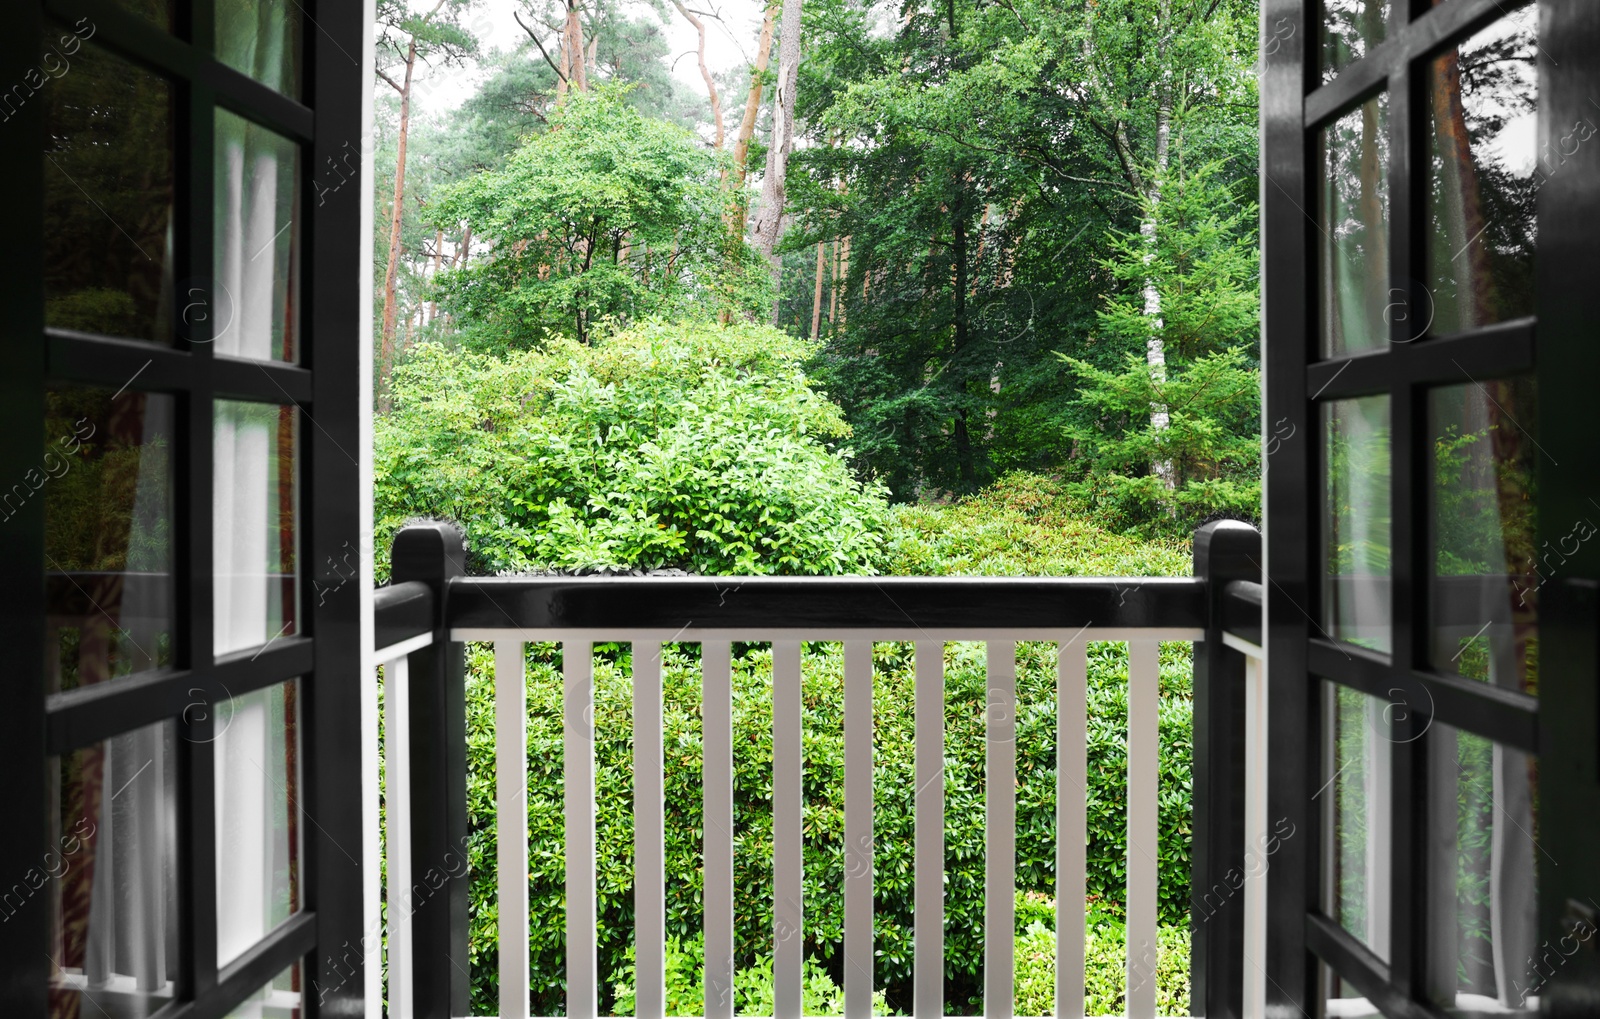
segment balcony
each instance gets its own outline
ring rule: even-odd
[[[1264,958],[1265,908],[1258,876],[1265,868],[1265,676],[1261,665],[1260,535],[1245,525],[1223,521],[1197,532],[1193,578],[960,578],[464,577],[460,534],[446,525],[409,526],[394,540],[393,582],[375,593],[375,659],[385,670],[389,1014],[409,1019],[467,1015],[468,887],[462,876],[467,835],[464,641],[493,644],[500,1016],[528,1016],[530,1007],[525,646],[532,641],[561,645],[566,930],[597,930],[593,650],[601,641],[631,644],[637,1016],[665,1016],[666,875],[660,656],[637,652],[675,642],[700,644],[703,741],[705,1016],[732,1019],[735,945],[732,644],[771,645],[774,1015],[800,1019],[803,963],[801,645],[810,640],[843,642],[844,740],[843,1012],[864,1019],[874,1012],[874,641],[915,643],[914,944],[913,1015],[944,1015],[945,757],[944,644],[961,640],[985,645],[984,803],[983,1015],[1007,1019],[1015,1013],[1013,941],[1016,876],[1017,642],[1040,641],[1056,645],[1055,875],[1059,914],[1053,1015],[1085,1015],[1086,647],[1091,640],[1127,643],[1127,1016],[1156,1016],[1157,864],[1158,837],[1158,643],[1194,642],[1191,1012],[1198,1015],[1262,1015],[1265,977],[1244,960]],[[599,1016],[601,974],[594,934],[566,941],[566,1016]]]

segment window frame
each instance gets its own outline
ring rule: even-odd
[[[162,1019],[218,1017],[298,961],[304,1014],[361,1012],[373,974],[363,972],[369,852],[368,813],[376,814],[375,777],[364,775],[366,728],[377,706],[365,704],[363,607],[370,602],[370,367],[368,354],[371,171],[366,165],[372,71],[370,5],[359,0],[302,1],[301,103],[213,59],[215,0],[175,0],[173,33],[106,0],[25,0],[0,38],[0,78],[9,90],[37,65],[42,34],[87,18],[95,27],[92,44],[168,78],[173,95],[175,280],[211,276],[214,109],[227,109],[301,145],[300,363],[260,362],[217,356],[205,336],[175,337],[171,346],[45,328],[42,251],[43,97],[14,90],[0,134],[0,176],[17,187],[1,215],[13,242],[0,256],[10,306],[0,322],[8,369],[0,377],[0,478],[21,479],[43,449],[44,391],[52,384],[80,384],[169,393],[177,402],[173,465],[176,614],[172,666],[66,692],[46,694],[43,498],[34,497],[0,528],[0,639],[11,652],[10,676],[0,686],[0,717],[7,719],[0,807],[11,829],[0,843],[0,889],[33,879],[50,847],[47,792],[48,758],[163,720],[177,725],[178,952],[174,1001],[155,1013]],[[301,679],[301,789],[302,838],[300,911],[228,966],[217,967],[214,768],[210,704],[297,678]],[[219,398],[299,407],[298,634],[237,654],[213,656],[212,502],[214,409]],[[0,924],[0,947],[12,978],[0,984],[0,1013],[33,1019],[47,1015],[49,909],[37,894]],[[361,159],[360,177],[332,187],[330,167],[349,166],[352,149]],[[349,577],[352,548],[361,568]]]

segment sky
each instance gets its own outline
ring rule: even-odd
[[[685,0],[685,6],[699,14],[710,12],[721,16],[722,22],[702,17],[707,29],[707,64],[715,74],[743,64],[756,47],[764,6],[759,0]],[[463,68],[419,69],[414,86],[414,103],[422,113],[440,113],[457,107],[470,97],[484,74],[475,63]],[[481,0],[463,21],[485,50],[512,50],[527,38],[512,14],[524,10],[522,0]],[[704,88],[695,55],[697,39],[695,30],[668,2],[662,4],[672,17],[665,24],[672,51],[674,75],[691,87],[693,94],[704,96]],[[657,17],[646,3],[633,3],[630,8],[637,14]]]

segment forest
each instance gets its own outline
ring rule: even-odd
[[[681,570],[707,574],[1185,574],[1191,530],[1206,519],[1256,516],[1260,490],[1255,12],[1254,0],[776,0],[749,20],[701,0],[517,0],[514,38],[486,36],[485,0],[386,0],[380,5],[378,201],[374,292],[377,558],[405,520],[442,516],[462,523],[473,572]],[[837,646],[806,646],[806,1013],[840,1012],[842,811]],[[1091,645],[1091,828],[1086,993],[1092,1012],[1122,1012],[1126,657],[1120,645]],[[736,647],[737,1010],[771,1014],[770,771],[769,651]],[[1053,649],[1026,649],[1016,956],[1019,1015],[1054,1007]],[[947,832],[947,1013],[982,1010],[982,808],[981,668],[970,645],[947,648],[950,802],[973,804]],[[628,646],[601,648],[597,668],[601,1009],[625,1016],[633,1003]],[[697,645],[669,652],[668,763],[668,1011],[696,1015],[700,1006]],[[907,764],[911,693],[908,648],[877,648],[880,713],[877,1009],[882,1014],[910,1009]],[[558,714],[560,648],[530,644],[531,810],[534,1013],[562,1012],[565,936]],[[1163,1014],[1187,1013],[1190,649],[1163,651],[1160,1001]],[[473,650],[468,670],[473,1012],[496,1009],[492,674],[486,650]],[[475,87],[457,105],[436,102],[427,82],[471,70]],[[707,53],[733,41],[744,63],[719,70]]]
[[[1099,523],[1152,536],[1183,536],[1208,517],[1254,517],[1259,496],[1255,18],[1254,0],[949,0],[941,4],[774,0],[754,38],[738,40],[749,64],[717,73],[706,63],[706,44],[739,23],[720,9],[620,0],[521,1],[518,38],[481,38],[471,28],[486,23],[473,0],[385,0],[381,12],[375,350],[379,408],[388,414],[407,396],[407,364],[507,360],[576,343],[596,351],[620,333],[691,336],[738,327],[757,344],[790,351],[807,387],[837,406],[843,426],[821,439],[847,463],[849,480],[891,503],[939,503],[974,494],[1014,471],[1046,476],[1065,484]],[[464,66],[479,68],[476,91],[453,109],[428,111],[426,80]],[[699,49],[674,54],[666,28],[675,20],[695,28]],[[792,339],[754,340],[752,327],[769,326]],[[431,509],[404,497],[394,515]],[[390,434],[406,450],[435,447]],[[699,78],[672,73],[696,61]]]

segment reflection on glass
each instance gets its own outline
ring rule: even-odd
[[[302,1012],[302,993],[299,964],[297,963],[282,972],[268,984],[259,989],[227,1015],[224,1019],[300,1019]]]
[[[29,500],[42,497],[44,509],[48,688],[53,694],[173,663],[174,580],[172,454],[175,409],[173,397],[127,389],[117,395],[105,390],[73,387],[46,392],[46,446],[37,466],[0,498],[0,516],[8,518]]]
[[[217,59],[222,63],[292,98],[300,95],[302,15],[301,5],[293,0],[215,0]]]
[[[1323,404],[1324,465],[1323,582],[1323,624],[1329,637],[1384,651],[1391,650],[1390,589],[1390,442],[1388,398],[1374,396]]]
[[[1548,976],[1548,962],[1540,969],[1540,945],[1536,934],[1537,870],[1541,856],[1535,841],[1537,819],[1533,761],[1527,754],[1436,722],[1429,733],[1431,826],[1429,874],[1435,883],[1432,950],[1436,954],[1429,969],[1438,975],[1431,995],[1449,1012],[1537,1012],[1539,987]]]
[[[1390,883],[1390,816],[1392,785],[1392,706],[1358,691],[1324,680],[1322,686],[1324,784],[1318,794],[1324,819],[1323,898],[1326,913],[1381,958],[1388,959],[1391,888]]]
[[[298,424],[295,407],[218,400],[215,406],[213,519],[214,537],[215,607],[214,652],[219,655],[256,646],[298,632],[297,542],[298,498],[297,474]]]
[[[1433,443],[1434,576],[1431,582],[1431,664],[1438,669],[1528,693],[1537,693],[1537,609],[1540,589],[1585,542],[1599,533],[1588,515],[1574,521],[1570,530],[1541,549],[1535,542],[1537,441],[1533,432],[1538,418],[1533,378],[1476,382],[1431,390],[1428,403],[1429,427]]]
[[[301,845],[300,808],[298,680],[235,697],[218,706],[215,721],[215,777],[218,963],[225,966],[300,909],[299,861]]]
[[[1569,156],[1595,132],[1600,112],[1563,128],[1555,145],[1547,145],[1542,161],[1538,150],[1537,9],[1531,5],[1514,12],[1431,62],[1429,78],[1431,134],[1429,208],[1426,254],[1433,307],[1432,333],[1443,335],[1532,314],[1536,236],[1536,194],[1545,177],[1561,174]]]
[[[1381,348],[1390,340],[1390,324],[1405,308],[1392,309],[1388,270],[1387,224],[1389,211],[1387,181],[1389,164],[1388,121],[1388,96],[1383,93],[1323,129],[1319,135],[1320,197],[1319,278],[1321,317],[1321,352],[1327,357]]]
[[[171,32],[173,22],[172,13],[172,0],[113,0],[118,7],[147,19]]]
[[[299,286],[299,147],[281,136],[229,112],[217,110],[215,123],[217,144],[214,233],[215,280],[212,293],[206,296],[217,354],[255,359],[295,361],[298,357]]]
[[[42,254],[46,326],[169,343],[171,334],[173,159],[171,91],[167,81],[84,42],[95,30],[86,20],[77,31],[53,29],[46,33],[42,66],[53,79],[43,89],[47,133],[44,145],[44,245]]]
[[[174,730],[163,722],[52,759],[49,802],[54,840],[38,868],[27,876],[20,905],[8,899],[4,910],[50,909],[50,1016],[112,1016],[121,1019],[144,1019],[172,1001],[178,966],[177,939],[175,763]]]
[[[1386,25],[1391,9],[1391,0],[1323,0],[1320,28],[1322,79],[1324,83],[1332,80],[1340,69],[1365,56],[1386,38]]]

